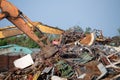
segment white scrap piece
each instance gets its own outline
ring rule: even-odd
[[[50,69],[51,71],[53,67],[46,67],[42,72],[41,74],[48,73],[50,72]]]
[[[91,37],[92,37],[89,44],[87,45],[90,46],[94,43],[94,42],[96,38],[94,31],[92,34],[91,32]]]
[[[14,61],[15,68],[16,67],[22,69],[23,69],[33,64],[34,64],[33,60],[30,54],[27,55]]]
[[[106,47],[115,49],[117,52],[120,52],[120,46],[116,47],[114,46],[105,45]]]
[[[86,73],[81,74],[78,78],[80,79],[84,79],[84,78],[86,75]]]
[[[105,67],[102,63],[101,63],[97,65],[98,69],[100,70],[101,74],[96,80],[98,80],[102,78],[107,72],[106,68]]]
[[[57,76],[53,76],[52,75],[51,80],[68,80],[66,78],[62,78]]]

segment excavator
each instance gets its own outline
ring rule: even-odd
[[[58,29],[54,28],[41,24],[43,23],[37,22],[32,22],[26,15],[10,2],[6,0],[0,0],[0,11],[1,9],[0,16],[0,20],[1,20],[5,18],[13,24],[16,26],[14,26],[8,27],[12,29],[10,31],[7,26],[7,28],[0,29],[1,32],[2,30],[0,37],[1,35],[1,38],[7,37],[11,36],[15,34],[16,35],[25,33],[23,34],[25,34],[38,44],[41,48],[42,53],[41,54],[42,58],[45,59],[50,57],[56,53],[58,51],[54,45],[53,47],[47,39],[47,35],[46,37],[43,32],[51,33],[60,34],[61,34],[65,31]],[[42,37],[40,38],[36,35],[34,31],[35,31],[35,30],[39,32]],[[47,42],[47,44],[45,44],[44,45],[43,40],[46,40]],[[18,29],[15,28],[17,27]],[[8,33],[7,35],[5,34]]]

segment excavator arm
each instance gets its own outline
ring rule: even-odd
[[[43,42],[42,44],[41,41],[39,39],[34,33],[28,25],[28,23],[27,25],[25,20],[21,15],[19,11],[16,7],[6,0],[0,0],[0,2],[1,14],[4,14],[6,16],[1,16],[0,18],[3,19],[3,17],[4,17],[8,20],[15,25],[22,31],[26,34],[37,43],[41,46],[43,46]]]
[[[0,0],[0,4],[1,14],[2,16],[0,18],[3,19],[4,17],[9,21],[12,23],[20,30],[25,34],[31,38],[33,40],[41,47],[42,55],[43,58],[47,58],[50,57],[58,51],[58,50],[54,48],[56,47],[51,47],[51,45],[45,45],[41,40],[44,39],[45,36],[43,34],[40,30],[39,31],[41,35],[42,35],[44,36],[40,39],[38,37],[34,32],[33,30],[36,29],[36,25],[35,27],[31,20],[26,17],[19,9],[12,4],[6,0]],[[32,29],[27,23],[29,22],[33,27]],[[6,16],[3,16],[4,15]]]
[[[0,13],[0,20],[3,20],[1,19],[5,18],[6,15],[4,13]]]

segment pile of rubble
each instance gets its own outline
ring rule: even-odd
[[[42,59],[40,54],[42,53],[40,52],[38,53],[34,53],[28,56],[33,60],[33,62],[29,64],[32,64],[28,66],[23,66],[21,61],[18,67],[21,66],[21,68],[16,68],[8,70],[10,71],[0,73],[0,79],[5,80],[119,80],[120,78],[120,46],[117,47],[113,46],[106,45],[100,44],[94,44],[96,42],[94,39],[94,43],[91,45],[89,46],[80,44],[80,42],[78,45],[78,41],[80,41],[87,36],[84,34],[80,32],[76,32],[72,31],[74,32],[65,32],[62,36],[60,44],[56,45],[54,45],[58,50],[56,53],[49,58],[45,59]],[[28,58],[25,58],[23,63],[26,64],[27,64],[26,62]],[[77,44],[76,42],[77,40]]]
[[[111,44],[112,45],[116,46],[120,46],[120,36],[115,36],[110,39],[112,39]]]

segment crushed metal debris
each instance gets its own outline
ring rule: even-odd
[[[89,37],[91,37],[86,40],[93,39],[88,44],[91,42],[93,43],[91,45],[83,44],[86,41],[83,41],[84,38],[87,38],[88,35],[86,35],[82,32],[76,32],[74,31],[70,32],[68,31],[64,33],[60,39],[61,43],[60,41],[59,44],[53,45],[52,46],[56,47],[55,49],[59,50],[53,55],[49,56],[49,58],[46,58],[44,59],[41,54],[42,54],[42,51],[38,51],[37,53],[34,53],[35,51],[31,54],[30,54],[33,60],[32,64],[30,64],[26,65],[26,57],[24,60],[24,56],[21,56],[23,61],[22,60],[22,64],[25,64],[21,66],[18,61],[18,67],[14,67],[8,70],[0,72],[0,80],[119,80],[120,78],[120,46],[118,46],[118,42],[115,43],[116,38],[112,41],[113,38],[108,42],[108,40],[106,40],[96,39],[95,35],[89,35]],[[106,43],[110,43],[108,44],[104,44]],[[113,44],[115,44],[114,45],[110,45]],[[117,46],[115,46],[116,43]],[[23,68],[18,68],[21,67]]]

